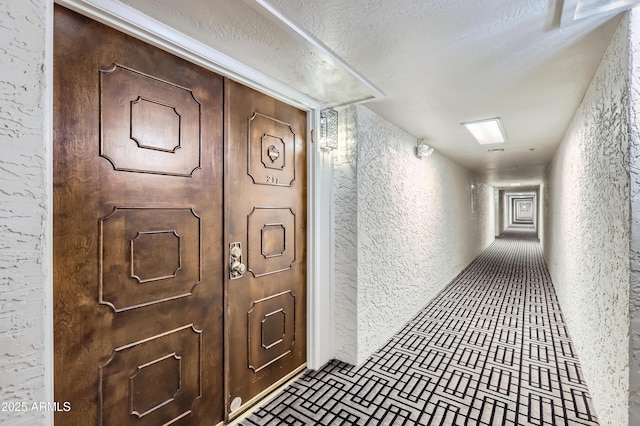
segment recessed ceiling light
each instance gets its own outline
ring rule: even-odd
[[[503,143],[507,140],[505,134],[500,117],[482,120],[462,123],[480,144],[492,144]]]
[[[510,183],[510,186],[520,186],[521,184],[522,183],[518,183],[514,182],[515,183]]]

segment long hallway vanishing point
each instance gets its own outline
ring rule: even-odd
[[[277,397],[245,419],[241,425],[508,425],[597,425],[598,421],[542,254],[539,241],[525,230],[507,231],[467,267],[427,306],[384,346],[357,369],[335,360],[319,371],[310,371],[289,386]]]

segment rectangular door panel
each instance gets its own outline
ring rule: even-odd
[[[296,135],[290,124],[260,113],[254,112],[248,121],[247,158],[249,175],[255,184],[291,187],[295,179],[296,161]]]
[[[296,296],[290,290],[253,302],[248,314],[248,342],[249,353],[248,368],[257,373],[282,358],[290,354],[295,345],[295,318]]]
[[[191,176],[193,172],[201,167],[201,105],[192,90],[115,63],[100,71],[100,92],[101,118],[100,155],[111,162],[115,170],[183,176]]]
[[[247,217],[247,269],[256,278],[293,269],[296,258],[296,226],[296,216],[291,208],[263,207],[254,207]]]
[[[190,415],[192,406],[202,395],[202,330],[198,330],[192,324],[140,341],[131,343],[115,349],[107,361],[99,369],[99,423],[106,425],[133,424],[140,422],[152,424],[162,424],[173,423]],[[129,392],[121,392],[124,388]]]
[[[106,217],[100,219],[99,239],[100,243],[100,303],[111,306],[115,312],[138,308],[179,298],[191,296],[196,286],[201,283],[201,259],[202,255],[201,218],[193,209],[176,207],[150,208],[117,207]]]

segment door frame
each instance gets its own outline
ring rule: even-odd
[[[313,99],[164,24],[157,21],[129,6],[113,0],[52,0],[47,5],[46,38],[46,99],[45,113],[47,125],[47,193],[48,223],[46,231],[46,257],[48,265],[53,265],[52,203],[53,185],[52,159],[53,139],[53,2],[58,4],[219,74],[234,80],[307,112],[307,307],[307,367],[316,370],[333,358],[333,237],[334,233],[333,216],[333,154],[321,151],[314,139],[314,129],[318,128],[320,120],[320,111],[326,106]],[[53,402],[54,359],[53,354],[53,281],[50,268],[44,296],[45,314],[45,347],[44,354],[46,394]],[[50,412],[45,422],[52,425],[54,416]]]

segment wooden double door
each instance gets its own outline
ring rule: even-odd
[[[306,364],[306,113],[190,63],[66,9],[56,5],[54,39],[54,225],[54,400],[69,403],[70,411],[56,413],[55,422],[62,425],[214,425],[241,411],[273,386]]]

